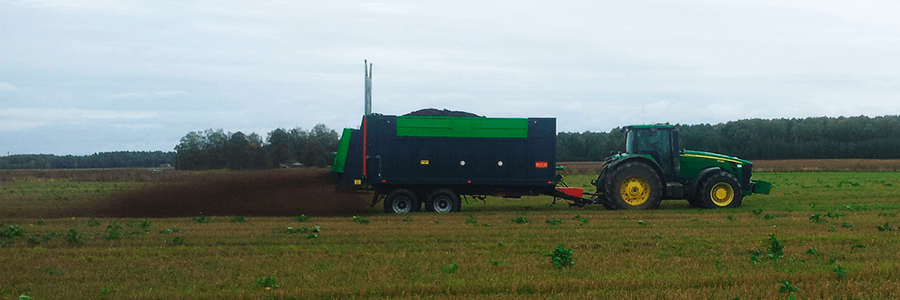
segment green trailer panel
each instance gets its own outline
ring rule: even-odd
[[[339,173],[344,173],[344,166],[345,166],[350,144],[351,134],[353,130],[349,128],[345,128],[342,133],[341,138],[335,157],[334,162],[332,166],[332,171]]]
[[[402,116],[397,118],[397,137],[438,137],[461,138],[504,138],[523,139],[528,137],[528,118],[490,118],[468,117],[430,117]]]

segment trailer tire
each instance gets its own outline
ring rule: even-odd
[[[706,177],[700,185],[701,189],[699,193],[699,203],[702,208],[710,209],[717,208],[738,208],[742,203],[743,192],[740,185],[733,174],[723,171],[718,171]]]
[[[419,206],[419,202],[414,193],[406,189],[396,189],[388,194],[384,201],[384,209],[385,213],[406,213],[418,211]]]
[[[605,193],[611,206],[615,209],[621,210],[638,209],[657,209],[661,201],[662,185],[660,178],[656,171],[647,164],[639,162],[628,162],[616,168],[609,176],[605,188]]]
[[[452,212],[459,212],[461,205],[461,198],[455,193],[448,189],[437,189],[429,194],[425,203],[425,210],[429,212],[437,212],[441,213]]]

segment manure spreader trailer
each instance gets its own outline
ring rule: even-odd
[[[597,190],[587,193],[582,188],[557,187],[562,181],[556,167],[556,118],[506,118],[415,116],[399,116],[365,114],[359,129],[344,129],[332,169],[339,179],[339,187],[374,192],[372,205],[383,202],[385,213],[405,213],[418,211],[423,207],[428,212],[459,212],[463,195],[482,199],[486,196],[512,197],[547,195],[567,200],[574,206],[600,204],[609,209],[656,209],[663,199],[687,199],[692,206],[703,208],[735,208],[741,205],[743,197],[756,193],[769,194],[771,183],[752,179],[752,163],[735,157],[712,153],[679,149],[678,126],[665,124],[626,126],[626,150],[604,159],[601,173],[592,183]]]

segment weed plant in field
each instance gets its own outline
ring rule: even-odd
[[[444,273],[449,274],[454,274],[459,270],[459,266],[455,264],[451,263],[441,267],[441,269]]]
[[[272,289],[277,289],[280,287],[279,286],[276,282],[274,275],[270,275],[266,277],[262,277],[258,278],[256,282],[258,286],[262,287],[262,288],[267,290]]]
[[[546,219],[545,222],[546,223],[552,226],[559,225],[563,223],[563,221],[559,219]]]
[[[71,245],[76,246],[83,246],[84,244],[84,235],[76,230],[75,228],[71,228],[68,233],[64,236],[65,240]]]
[[[812,214],[809,219],[814,222],[819,223],[826,223],[828,222],[827,219],[822,218],[820,214]]]
[[[573,257],[574,253],[574,249],[566,249],[561,246],[557,246],[551,253],[544,255],[550,258],[552,265],[556,268],[566,268],[570,267],[574,265]]]
[[[152,222],[145,218],[141,218],[143,219],[136,220],[128,224],[128,228],[129,227],[134,229],[128,234],[134,235],[145,234],[149,234],[150,227],[152,226]]]
[[[202,216],[197,216],[192,218],[192,219],[195,223],[199,223],[201,224],[206,223],[210,223],[214,221],[215,220],[211,217],[207,216],[200,215]]]
[[[104,239],[109,240],[121,240],[121,234],[119,231],[123,229],[122,226],[119,225],[114,222],[106,226],[107,230],[107,234],[103,236]]]
[[[475,218],[474,215],[470,214],[465,222],[467,224],[471,224],[474,226],[478,226],[478,222]]]
[[[839,279],[843,279],[846,277],[847,269],[842,266],[838,265],[831,270],[837,275],[837,276]]]
[[[294,227],[289,226],[282,230],[274,230],[277,232],[286,233],[288,234],[301,233],[306,235],[306,237],[311,239],[319,237],[319,232],[321,232],[321,226],[317,225],[310,228],[303,227],[295,229]]]
[[[579,214],[574,217],[573,216],[573,220],[577,220],[577,221],[581,222],[582,225],[585,225],[589,223],[589,220],[585,218],[584,218]]]
[[[184,237],[176,236],[171,239],[166,241],[167,244],[173,246],[181,246],[183,245],[185,241]]]
[[[509,219],[509,221],[515,223],[520,224],[529,223],[530,221],[525,217],[517,216],[517,217]]]
[[[174,233],[181,232],[181,230],[177,228],[166,228],[158,232],[161,234],[169,234]]]
[[[23,237],[26,233],[27,232],[18,225],[9,225],[4,231],[0,232],[0,237],[7,238],[12,238]]]
[[[39,246],[41,242],[39,234],[38,236],[34,235],[30,235],[26,240],[29,247],[34,247]]]
[[[799,288],[794,286],[786,280],[782,280],[781,283],[782,284],[779,290],[782,293],[790,293],[799,292],[800,290]]]
[[[775,236],[774,234],[770,234],[769,238],[768,251],[767,257],[771,259],[775,259],[782,258],[784,254],[783,252],[784,246]]]

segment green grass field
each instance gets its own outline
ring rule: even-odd
[[[113,190],[139,188],[137,183],[42,181],[0,182],[0,299],[18,299],[21,294],[36,299],[285,299],[332,298],[487,299],[507,298],[556,299],[588,298],[609,299],[815,299],[896,299],[900,293],[900,261],[897,250],[900,242],[900,172],[809,172],[801,173],[757,173],[754,177],[774,183],[773,194],[747,196],[741,208],[730,210],[700,210],[690,208],[686,201],[665,201],[658,211],[606,211],[602,207],[572,208],[544,197],[463,202],[463,213],[384,215],[377,206],[368,214],[329,217],[311,216],[306,220],[291,217],[201,216],[190,218],[20,218],[14,213],[46,207],[63,208],[101,199]],[[558,249],[571,250],[572,266],[556,268],[548,255]],[[587,187],[593,175],[566,176],[570,186]],[[564,251],[555,256],[565,261]]]

